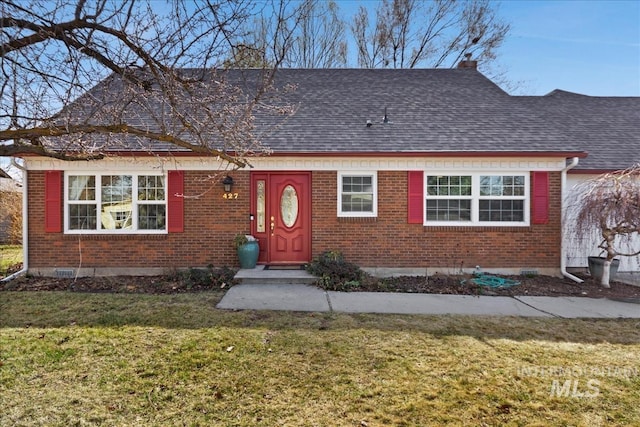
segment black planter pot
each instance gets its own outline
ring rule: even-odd
[[[601,281],[604,268],[604,264],[607,258],[601,257],[594,257],[588,257],[588,264],[590,273],[596,280]],[[617,272],[619,267],[620,261],[619,259],[613,259],[610,266],[609,280],[613,280]]]

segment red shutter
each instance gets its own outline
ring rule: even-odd
[[[45,174],[45,205],[44,209],[45,217],[45,232],[56,232],[58,233],[62,231],[62,171],[47,171]]]
[[[533,195],[532,199],[533,203],[533,224],[545,224],[549,222],[549,172],[533,172]]]
[[[184,199],[183,195],[184,191],[184,171],[168,171],[168,201],[167,228],[168,232],[184,232]]]
[[[421,171],[408,171],[408,223],[414,223],[423,224],[424,220],[423,205],[423,199],[424,173]]]

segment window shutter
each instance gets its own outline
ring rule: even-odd
[[[167,228],[168,232],[184,232],[184,199],[183,195],[184,191],[184,171],[168,171],[168,201]]]
[[[545,224],[549,222],[549,172],[533,172],[533,198],[532,196],[533,204],[533,224]]]
[[[45,176],[45,205],[44,209],[45,217],[45,232],[58,233],[62,231],[62,171],[46,171]]]
[[[424,190],[424,173],[421,171],[408,171],[408,223],[412,223],[423,224],[424,220],[423,206]]]

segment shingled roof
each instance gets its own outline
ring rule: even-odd
[[[417,155],[471,154],[504,155],[510,154],[572,156],[587,152],[588,157],[580,161],[580,169],[591,170],[621,169],[640,162],[640,98],[590,97],[556,90],[547,96],[527,97],[511,96],[475,69],[282,69],[277,72],[276,87],[292,83],[297,89],[283,97],[282,101],[296,106],[296,113],[272,130],[272,117],[256,114],[257,133],[271,129],[260,138],[276,155],[291,154],[359,154],[366,155],[395,153]],[[176,151],[174,146],[155,142],[155,151]],[[104,85],[97,85],[91,98],[105,96]],[[232,80],[237,72],[251,78],[252,70],[230,70]],[[140,150],[140,144],[132,141],[127,147],[131,150]]]
[[[593,97],[560,90],[556,90],[543,97],[531,97],[515,98],[541,117],[541,119],[555,125],[558,133],[564,141],[570,141],[575,147],[588,153],[588,157],[580,160],[577,170],[582,170],[595,172],[622,169],[640,163],[640,97]]]
[[[423,69],[401,70],[328,69],[324,70],[281,70],[278,76],[279,80],[297,83],[296,100],[299,104],[299,110],[280,130],[264,141],[276,152],[389,152],[420,153],[455,152],[557,152],[580,151],[577,144],[558,144],[561,140],[556,128],[549,126],[515,98],[510,96],[479,72],[469,69]],[[385,110],[388,123],[384,123]]]

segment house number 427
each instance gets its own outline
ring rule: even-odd
[[[235,193],[227,192],[222,195],[223,199],[231,200],[236,199],[238,199],[239,193]]]

